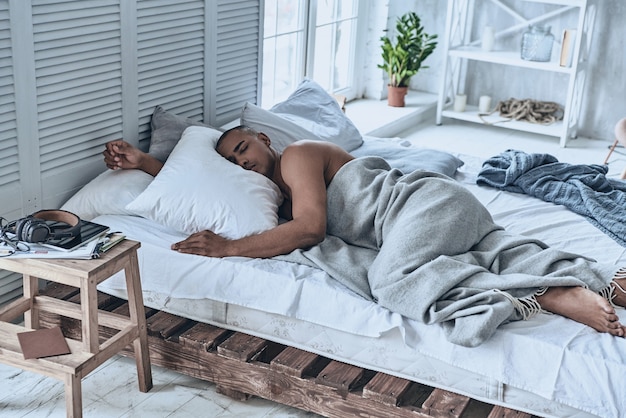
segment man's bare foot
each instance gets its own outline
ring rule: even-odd
[[[589,326],[599,332],[605,332],[617,336],[624,337],[626,334],[626,329],[619,321],[614,309],[609,302],[599,295],[590,290],[580,287],[551,287],[545,293],[540,296],[536,296],[536,300],[544,310],[560,315]]]

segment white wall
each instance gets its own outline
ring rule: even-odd
[[[622,0],[590,0],[589,4],[596,4],[595,30],[592,41],[588,72],[579,123],[578,135],[613,142],[613,129],[617,121],[626,116],[626,78],[623,73],[626,69],[626,48],[623,43],[626,38],[626,3]],[[505,72],[502,66],[489,64],[473,64],[468,69],[467,91],[470,101],[476,101],[480,94],[489,94],[500,100],[511,97],[563,101],[563,91],[567,86],[563,76],[556,74],[540,74],[536,72],[507,67]],[[410,10],[417,11],[427,32],[436,33],[443,38],[447,5],[445,0],[389,0],[388,28],[393,28],[397,17]],[[440,68],[444,60],[442,48],[438,48],[425,62],[430,68],[421,72],[411,80],[411,88],[436,93],[439,87]],[[509,22],[501,10],[487,1],[487,11],[475,16],[479,29],[486,24],[505,27]],[[557,39],[563,27],[576,27],[576,12],[557,19],[551,23]],[[506,4],[526,10],[529,16],[546,6],[520,0],[504,0]],[[517,47],[521,38],[521,33],[506,40],[511,48]],[[478,5],[485,0],[475,0]]]
[[[365,34],[365,55],[363,60],[364,64],[362,79],[363,86],[362,91],[362,96],[367,98],[380,99],[386,97],[387,92],[386,81],[383,77],[383,72],[377,66],[381,61],[380,39],[384,34],[388,24],[389,8],[389,1],[376,1],[360,0],[366,3],[367,15],[366,29],[361,32]]]

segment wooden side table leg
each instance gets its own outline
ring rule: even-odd
[[[616,139],[613,144],[610,148],[608,153],[603,163],[604,165],[608,164],[608,160],[618,144],[619,141]]]
[[[34,297],[38,295],[39,289],[38,283],[39,278],[24,274],[23,277],[23,293],[26,298],[30,299],[31,303],[31,309],[25,312],[24,313],[24,325],[32,329],[39,329],[39,309],[34,303]]]
[[[98,314],[98,307],[96,283],[96,278],[81,281],[80,291],[82,318],[82,338],[85,351],[92,353],[99,353],[99,348]]]
[[[65,374],[65,390],[66,412],[68,418],[78,418],[82,417],[82,397],[81,378],[73,374]]]
[[[132,252],[129,256],[129,260],[125,268],[125,272],[127,288],[130,317],[132,323],[137,325],[139,337],[133,343],[139,383],[139,388],[141,392],[148,392],[152,387],[152,378],[147,336],[147,329],[141,284],[140,280],[137,256],[136,252]]]

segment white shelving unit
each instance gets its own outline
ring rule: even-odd
[[[550,19],[577,8],[578,16],[577,30],[571,67],[560,66],[558,59],[548,62],[538,62],[521,60],[519,49],[506,51],[497,50],[486,52],[481,49],[481,39],[471,39],[476,0],[449,0],[446,21],[446,31],[442,46],[445,50],[444,75],[440,86],[436,118],[436,124],[441,124],[444,117],[479,123],[489,123],[500,122],[504,120],[495,113],[489,116],[478,117],[478,106],[468,105],[463,113],[452,111],[455,94],[465,92],[467,73],[467,62],[471,60],[494,64],[565,74],[568,78],[568,87],[562,104],[564,109],[563,120],[549,125],[542,125],[519,121],[511,121],[496,124],[495,126],[559,137],[561,147],[565,147],[569,138],[576,138],[587,67],[587,59],[592,37],[595,14],[595,6],[587,4],[587,0],[526,0],[526,2],[544,3],[559,6],[548,12],[528,19],[499,0],[482,0],[481,6],[500,7],[513,17],[517,23],[494,34],[496,39],[516,34],[520,35],[529,25],[545,23],[549,25]],[[554,47],[560,51],[560,33],[554,33],[556,40]]]

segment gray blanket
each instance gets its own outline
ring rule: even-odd
[[[398,170],[389,168],[384,159],[367,157],[351,161],[339,170],[328,188],[328,214],[327,237],[322,243],[308,250],[297,250],[281,259],[319,267],[357,293],[407,317],[429,324],[439,323],[443,326],[449,341],[466,346],[475,346],[489,338],[501,323],[521,319],[510,300],[497,289],[518,298],[530,296],[541,287],[558,285],[585,286],[598,290],[605,287],[616,270],[615,266],[600,265],[582,257],[548,248],[538,240],[511,235],[493,223],[491,216],[469,191],[448,177],[425,171],[416,171],[405,176]]]
[[[512,192],[527,194],[540,199],[562,205],[586,218],[590,222],[623,246],[626,246],[626,182],[622,180],[606,178],[608,167],[603,165],[576,165],[558,162],[556,158],[548,154],[528,154],[521,151],[508,150],[485,161],[477,179],[477,184],[485,185]]]

